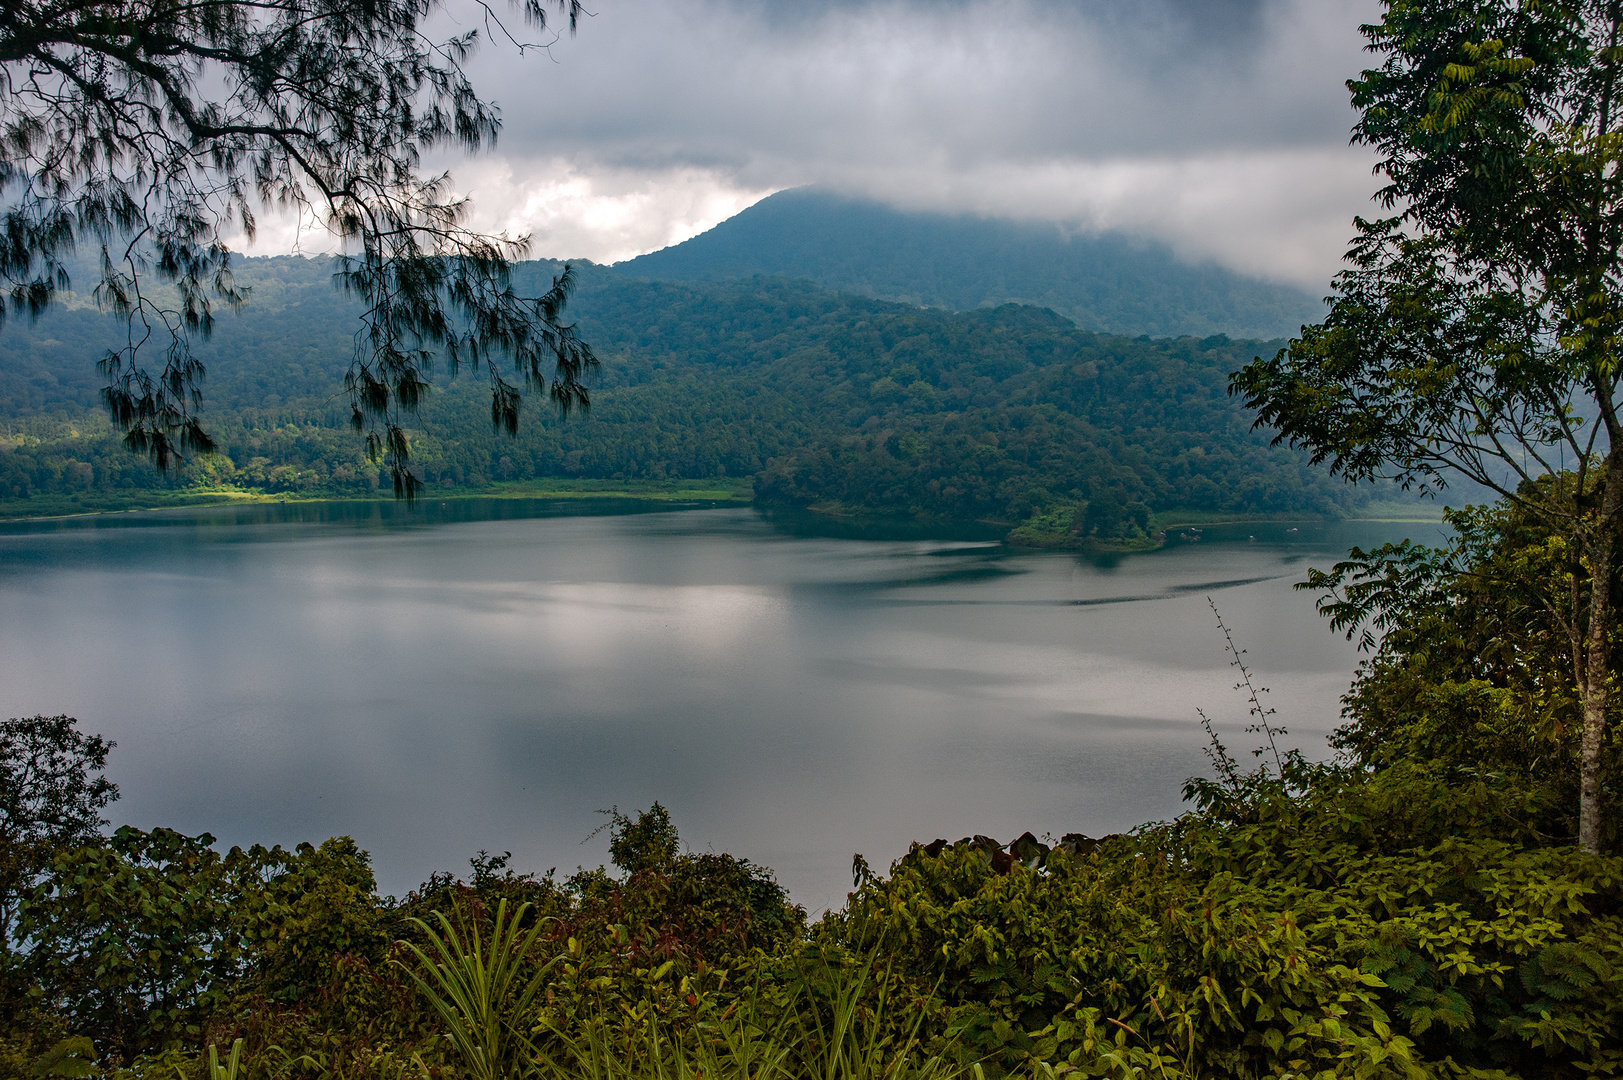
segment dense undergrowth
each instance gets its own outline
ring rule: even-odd
[[[765,869],[729,855],[687,853],[662,807],[611,821],[613,869],[535,877],[481,852],[465,876],[437,875],[402,900],[378,896],[366,854],[342,837],[314,847],[220,851],[208,836],[101,829],[100,813],[114,793],[99,777],[109,747],[63,717],[8,721],[0,737],[5,776],[0,902],[6,945],[0,1075],[263,1078],[572,1076],[601,1080],[1001,1077],[1559,1077],[1623,1073],[1623,867],[1615,827],[1601,855],[1574,844],[1574,701],[1559,692],[1562,652],[1538,601],[1570,591],[1557,540],[1494,508],[1453,516],[1459,541],[1442,553],[1402,545],[1362,554],[1315,580],[1341,620],[1381,619],[1386,634],[1355,682],[1333,764],[1277,753],[1245,772],[1214,739],[1212,777],[1188,783],[1189,813],[1118,837],[916,844],[881,873],[858,861],[847,905],[810,922]],[[1618,802],[1614,720],[1606,797]]]
[[[1612,1074],[1622,1063],[1623,859],[1585,855],[1541,832],[1551,815],[1539,792],[1511,781],[1412,766],[1370,775],[1297,763],[1286,783],[1270,777],[1237,794],[1215,785],[1196,791],[1202,808],[1173,823],[1087,845],[993,853],[983,841],[915,849],[854,891],[846,908],[809,925],[764,871],[727,855],[656,855],[619,878],[599,869],[562,880],[521,875],[479,858],[468,879],[436,878],[400,902],[377,897],[364,853],[342,839],[291,850],[214,851],[207,838],[121,829],[102,844],[59,855],[25,904],[17,930],[31,948],[13,956],[3,1065],[11,1075],[86,1075],[145,1076],[205,1076],[206,1047],[242,1042],[243,1076],[478,1076],[416,978],[439,937],[448,952],[487,942],[501,909],[534,938],[513,962],[537,992],[503,1020],[515,1049],[506,1071],[656,1076],[655,1058],[746,1055],[759,1066],[740,1075],[819,1075],[810,1063],[841,1014],[854,1048],[873,1043],[875,1073],[979,1066],[987,1074],[1077,1070],[1085,1076],[1399,1076]]]

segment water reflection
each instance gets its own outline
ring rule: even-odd
[[[471,501],[418,508],[251,508],[10,527],[0,534],[0,707],[8,714],[69,711],[121,743],[112,760],[122,821],[212,832],[228,842],[290,842],[349,832],[373,852],[383,887],[398,892],[483,848],[514,851],[516,865],[569,868],[605,858],[603,837],[582,847],[602,808],[666,803],[690,845],[745,855],[776,868],[796,897],[814,908],[843,901],[853,850],[885,863],[914,839],[981,833],[1112,831],[1177,813],[1181,780],[1204,767],[1196,705],[1234,735],[1246,718],[1204,597],[1216,597],[1297,742],[1321,747],[1357,657],[1290,585],[1347,547],[1436,529],[1373,527],[1238,543],[1202,542],[1101,567],[1075,556],[1017,552],[989,542],[818,538],[787,534],[746,509],[555,516],[580,502],[519,517],[510,500],[482,509]]]

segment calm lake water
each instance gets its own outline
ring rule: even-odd
[[[583,843],[611,804],[628,811],[663,801],[691,848],[741,854],[775,869],[794,897],[814,910],[843,903],[853,851],[882,866],[922,839],[1119,830],[1179,813],[1181,781],[1206,767],[1196,706],[1214,717],[1236,754],[1254,745],[1207,597],[1216,600],[1295,743],[1321,755],[1358,656],[1290,585],[1358,543],[1440,536],[1437,526],[1341,526],[1243,537],[1207,529],[1205,541],[1102,565],[1072,555],[1016,552],[988,543],[825,539],[790,536],[744,508],[550,517],[581,506],[467,501],[418,507],[297,506],[142,515],[8,526],[0,531],[0,708],[7,716],[67,712],[118,742],[108,772],[123,790],[116,821],[213,833],[227,843],[293,843],[349,833],[373,854],[381,888],[401,894],[437,869],[463,870],[476,850],[511,851],[516,868],[567,871],[606,860],[606,836]]]

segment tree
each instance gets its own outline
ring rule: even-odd
[[[220,857],[209,834],[193,837],[162,828],[147,832],[125,826],[104,842],[60,854],[23,904],[20,926],[29,946],[22,966],[43,1005],[70,1020],[73,1030],[90,1035],[102,1050],[122,1060],[182,1035],[211,1001],[217,1002],[243,962],[244,942],[231,931],[231,899]]]
[[[1390,217],[1356,221],[1357,233],[1326,318],[1269,360],[1255,359],[1230,384],[1277,434],[1352,480],[1386,475],[1433,494],[1459,476],[1493,490],[1521,513],[1567,540],[1569,589],[1560,606],[1571,674],[1582,708],[1579,831],[1582,847],[1597,851],[1601,835],[1601,769],[1613,672],[1608,636],[1614,621],[1611,586],[1623,509],[1623,420],[1619,414],[1619,315],[1623,310],[1623,169],[1623,84],[1623,4],[1616,0],[1387,0],[1383,19],[1362,29],[1383,64],[1348,83],[1359,117],[1353,141],[1376,148],[1386,183],[1377,196]]]
[[[1564,612],[1571,594],[1568,543],[1515,507],[1498,503],[1445,513],[1454,535],[1444,549],[1404,542],[1366,553],[1357,549],[1329,572],[1313,570],[1298,588],[1325,591],[1320,607],[1341,628],[1370,624],[1360,643],[1374,653],[1360,668],[1344,704],[1347,723],[1332,736],[1331,743],[1358,767],[1385,771],[1420,762],[1454,776],[1496,777],[1534,792],[1555,811],[1535,826],[1546,835],[1571,835],[1576,824],[1579,748],[1568,734],[1582,729],[1582,704],[1577,698]],[[1623,663],[1623,635],[1613,633],[1610,645],[1614,671]],[[1619,822],[1614,814],[1604,824],[1608,845],[1616,844]],[[1608,773],[1606,792],[1614,798],[1616,773]],[[1608,768],[1617,764],[1616,746],[1608,748]],[[1614,591],[1623,571],[1614,565]]]
[[[13,940],[18,901],[57,852],[93,842],[107,823],[100,814],[118,795],[117,787],[101,774],[113,742],[78,731],[75,719],[61,715],[9,719],[0,724],[0,947],[8,948]]]
[[[681,851],[679,835],[667,810],[657,801],[634,819],[619,813],[617,807],[605,812],[611,816],[611,822],[602,828],[610,829],[610,853],[612,862],[630,876],[646,870],[655,870],[669,866]]]
[[[382,964],[389,939],[380,926],[381,910],[367,856],[349,838],[333,838],[319,846],[232,848],[222,854],[209,834],[190,836],[162,827],[148,832],[125,825],[108,837],[56,854],[22,904],[17,936],[25,943],[19,971],[27,978],[31,999],[70,1021],[73,1032],[91,1036],[104,1053],[121,1061],[183,1038],[233,994],[251,995],[259,1007],[305,1003],[329,988],[341,963]]]
[[[403,420],[416,408],[436,353],[443,353],[453,374],[463,362],[489,372],[492,424],[515,431],[523,396],[492,361],[508,356],[524,386],[547,393],[562,410],[589,404],[582,377],[597,361],[560,316],[575,280],[568,266],[542,297],[520,296],[509,279],[509,264],[528,250],[527,237],[485,236],[464,227],[469,203],[453,196],[449,174],[421,175],[423,153],[457,145],[472,153],[494,143],[500,124],[496,108],[476,95],[463,67],[480,42],[479,30],[433,41],[424,24],[445,5],[443,0],[12,0],[0,7],[0,270],[13,314],[40,315],[71,282],[74,252],[97,248],[96,300],[128,323],[127,343],[102,357],[104,403],[130,446],[165,468],[179,455],[213,448],[197,416],[205,368],[189,354],[189,335],[210,333],[216,305],[238,306],[248,298],[232,281],[228,231],[254,235],[257,209],[273,206],[318,219],[346,245],[336,277],[364,308],[346,384],[354,427],[365,432],[369,452],[388,461],[398,495],[416,492]],[[546,28],[548,0],[521,0],[525,21]],[[481,3],[486,28],[518,45],[494,12]],[[575,28],[580,0],[555,0]],[[155,371],[143,358],[155,347],[164,358]]]

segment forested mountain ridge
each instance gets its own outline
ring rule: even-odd
[[[933,213],[911,213],[814,189],[780,191],[686,242],[614,265],[619,272],[661,280],[717,280],[761,275],[803,278],[834,290],[907,303],[963,311],[1010,302],[1049,307],[1087,330],[1128,335],[1290,337],[1323,314],[1319,300],[1297,289],[1248,278],[1211,264],[1193,265],[1177,258],[1166,246],[1109,233],[1068,235],[1057,226]]]
[[[1356,496],[1295,452],[1270,446],[1226,393],[1226,375],[1269,344],[1210,338],[1137,339],[1088,333],[1046,309],[1009,305],[959,314],[869,299],[781,279],[688,283],[637,280],[587,263],[571,312],[605,363],[591,413],[563,421],[531,402],[516,440],[491,431],[482,377],[438,378],[415,427],[414,468],[440,490],[543,477],[624,481],[751,480],[760,503],[881,511],[941,522],[989,520],[1013,524],[1046,512],[1092,513],[1087,530],[1103,536],[1140,534],[1150,510],[1330,513]],[[352,346],[353,315],[320,261],[284,258],[243,261],[241,276],[253,289],[251,302],[195,351],[210,367],[204,419],[224,451],[165,478],[122,449],[95,409],[94,359],[113,323],[84,305],[69,305],[31,326],[14,322],[0,334],[0,418],[12,426],[0,463],[0,506],[31,495],[228,484],[263,490],[362,494],[378,488],[378,471],[347,427],[339,383]],[[526,288],[543,288],[559,265],[535,262],[518,268]]]

